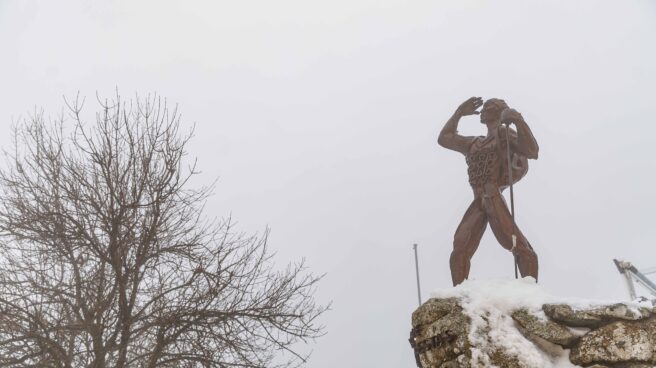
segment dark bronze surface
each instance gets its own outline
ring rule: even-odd
[[[519,112],[509,108],[505,101],[495,98],[484,101],[479,97],[472,97],[461,104],[445,125],[439,135],[438,142],[441,146],[464,154],[468,168],[469,182],[473,190],[474,197],[454,235],[454,245],[450,260],[451,273],[454,286],[459,284],[468,277],[470,269],[470,261],[477,248],[488,223],[500,244],[515,255],[522,276],[531,276],[537,279],[538,273],[538,263],[537,256],[528,241],[516,225],[501,192],[509,186],[508,170],[511,170],[513,184],[518,181],[528,172],[528,159],[537,159],[539,147],[529,127]],[[479,113],[481,123],[487,125],[487,136],[462,136],[456,131],[461,117]],[[505,154],[507,146],[506,129],[509,129],[511,160],[510,168]],[[513,232],[517,238],[514,250],[512,239]],[[482,106],[481,112],[476,111]],[[515,129],[509,127],[514,124]]]

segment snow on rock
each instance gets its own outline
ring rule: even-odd
[[[570,361],[570,348],[577,364],[629,367],[633,364],[647,364],[656,363],[656,331],[642,331],[655,328],[651,305],[646,304],[591,301],[551,296],[531,278],[516,280],[468,280],[456,287],[434,292],[431,298],[413,313],[412,320],[413,327],[410,342],[415,351],[418,366],[425,368],[493,367],[510,368],[579,367]],[[611,349],[598,345],[620,341]],[[631,331],[631,336],[621,336],[623,331]],[[623,323],[615,328],[609,327],[614,323]]]
[[[516,280],[468,280],[454,288],[435,292],[431,294],[433,298],[455,298],[461,301],[463,310],[471,320],[469,339],[472,344],[472,367],[488,367],[493,365],[490,361],[489,356],[500,350],[512,357],[516,357],[520,367],[574,367],[567,358],[567,351],[562,349],[554,356],[536,348],[535,344],[524,337],[516,327],[511,315],[516,310],[526,310],[535,315],[546,320],[541,308],[545,304],[557,300],[545,292],[531,277],[522,279]]]

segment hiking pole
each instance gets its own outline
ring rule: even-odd
[[[511,211],[512,222],[513,226],[512,235],[512,245],[511,252],[513,253],[515,278],[518,279],[518,265],[517,256],[515,253],[516,243],[517,239],[516,234],[516,228],[514,206],[514,195],[513,188],[512,169],[512,165],[510,147],[510,138],[509,134],[510,126],[510,122],[506,123],[507,158],[508,162],[508,176],[510,193]]]
[[[420,284],[419,273],[418,258],[417,247],[419,246],[415,243],[413,246],[415,259],[416,273],[417,287],[418,299],[418,303],[420,307],[421,305],[421,299]]]

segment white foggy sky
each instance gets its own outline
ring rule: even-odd
[[[126,97],[155,91],[180,107],[185,124],[196,123],[196,136],[189,147],[203,171],[198,182],[220,177],[216,195],[209,203],[208,216],[233,215],[244,231],[255,232],[271,226],[270,244],[281,264],[304,257],[314,273],[328,273],[317,292],[320,302],[333,301],[333,310],[323,318],[328,334],[317,341],[308,367],[413,367],[415,363],[407,339],[416,299],[412,243],[419,242],[423,297],[435,289],[450,287],[448,261],[453,233],[472,197],[462,156],[436,146],[436,135],[459,103],[471,96],[500,97],[524,114],[541,147],[539,161],[531,161],[529,173],[515,188],[517,220],[539,255],[541,284],[552,294],[603,299],[625,299],[626,289],[611,260],[616,257],[632,261],[639,267],[656,266],[653,236],[656,177],[654,108],[656,104],[656,4],[652,1],[444,1],[360,0],[340,1],[0,1],[0,144],[8,148],[11,122],[38,106],[53,116],[62,110],[62,96],[87,95],[89,113],[94,109],[95,92],[110,97],[116,87]],[[512,278],[512,257],[498,245],[488,229],[472,265],[472,278]],[[466,134],[484,134],[476,118],[463,119],[460,130]]]

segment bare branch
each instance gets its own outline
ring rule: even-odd
[[[182,132],[177,107],[169,109],[165,100],[156,96],[124,102],[117,93],[113,100],[97,99],[101,107],[93,124],[85,123],[82,116],[85,99],[64,100],[70,116],[46,122],[42,112],[36,112],[14,128],[14,149],[6,154],[6,169],[0,171],[0,366],[21,367],[285,367],[303,364],[308,357],[297,350],[299,344],[323,335],[323,327],[316,320],[328,307],[316,304],[313,294],[320,277],[309,274],[302,263],[277,270],[267,247],[268,230],[261,236],[248,236],[235,232],[230,219],[210,221],[204,217],[204,203],[214,189],[214,184],[199,188],[189,188],[189,180],[198,173],[195,160],[187,164],[185,148],[194,132]],[[281,362],[275,358],[278,351],[286,351],[291,358]]]

